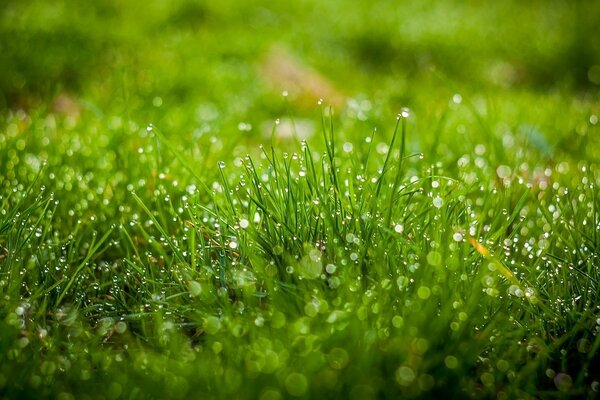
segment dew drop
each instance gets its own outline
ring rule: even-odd
[[[497,167],[496,172],[498,177],[502,179],[508,179],[510,176],[512,172],[511,168],[509,166],[505,165],[501,165]]]

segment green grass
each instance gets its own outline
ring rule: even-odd
[[[169,398],[567,398],[596,398],[600,389],[600,233],[600,159],[597,22],[600,11],[592,2],[502,3],[486,10],[451,1],[416,4],[299,1],[294,3],[221,1],[216,5],[183,1],[121,4],[108,0],[84,7],[66,0],[54,3],[6,1],[0,8],[0,236],[0,398],[118,399]],[[263,71],[270,57],[281,57],[299,71],[302,83],[274,78]],[[340,97],[318,100],[319,90]]]

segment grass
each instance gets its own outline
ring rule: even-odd
[[[261,398],[597,398],[600,385],[599,207],[598,50],[594,37],[598,7],[585,3],[519,4],[507,2],[485,10],[446,1],[421,6],[383,2],[377,5],[301,2],[293,4],[223,1],[217,6],[193,2],[151,3],[145,7],[104,1],[83,9],[66,0],[55,4],[8,2],[0,7],[0,46],[7,56],[0,62],[0,247],[0,398]]]

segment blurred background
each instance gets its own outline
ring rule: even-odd
[[[76,0],[3,0],[0,4],[0,108],[25,109],[40,106],[75,116],[86,110],[133,115],[175,128],[189,124],[190,118],[236,122],[277,116],[291,108],[297,116],[312,112],[320,96],[339,109],[350,107],[355,114],[374,109],[385,112],[403,107],[435,107],[435,99],[446,101],[456,92],[493,93],[525,90],[543,94],[561,93],[596,100],[600,83],[600,1],[500,1],[481,6],[477,2],[451,1],[315,1],[221,0],[217,2],[181,0],[153,0],[147,1],[99,0],[87,3]]]

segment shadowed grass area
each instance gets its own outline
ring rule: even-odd
[[[376,4],[301,1],[290,4],[266,2],[97,2],[86,6],[67,0],[54,3],[6,1],[0,7],[0,286],[0,398],[358,398],[595,398],[600,388],[597,360],[600,346],[599,229],[600,137],[598,133],[600,52],[596,43],[599,9],[593,2],[501,3],[484,9],[452,1],[411,4],[383,1]]]

